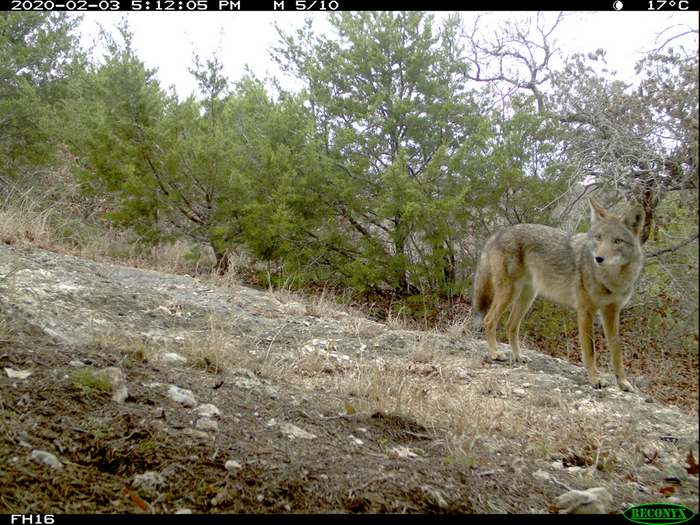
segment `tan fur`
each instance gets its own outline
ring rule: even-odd
[[[582,350],[583,362],[591,382],[597,389],[603,386],[595,364],[593,336],[593,322],[596,312],[600,313],[618,385],[623,390],[633,390],[625,375],[619,338],[620,309],[629,301],[634,289],[634,285],[642,270],[643,260],[640,237],[646,214],[641,206],[635,206],[623,216],[612,215],[590,197],[591,223],[588,233],[569,233],[559,229],[533,224],[521,224],[499,231],[488,240],[478,260],[473,284],[473,305],[476,321],[483,321],[491,358],[505,361],[505,354],[497,348],[496,329],[498,321],[507,308],[512,307],[506,326],[507,334],[515,359],[521,359],[518,339],[521,322],[538,294],[553,301],[574,307],[578,314],[579,339]]]

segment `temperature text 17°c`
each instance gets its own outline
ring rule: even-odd
[[[674,9],[682,11],[690,10],[689,0],[649,0],[648,3],[649,6],[647,10],[656,11],[664,10],[666,11]]]

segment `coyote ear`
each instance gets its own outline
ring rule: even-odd
[[[591,197],[589,199],[591,210],[591,224],[595,223],[602,219],[606,218],[609,214],[600,204]]]
[[[639,236],[642,230],[644,224],[645,218],[645,211],[641,205],[637,205],[631,209],[627,212],[623,218],[624,224],[632,231],[635,236]]]

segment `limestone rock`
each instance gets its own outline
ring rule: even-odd
[[[585,514],[607,514],[613,510],[613,499],[610,493],[604,487],[596,487],[584,491],[576,490],[572,490],[557,497],[554,501],[554,506],[558,508],[560,513]]]

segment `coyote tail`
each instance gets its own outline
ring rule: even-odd
[[[476,327],[481,327],[485,316],[489,309],[493,299],[493,290],[491,284],[490,266],[486,260],[487,258],[482,254],[477,263],[477,268],[474,275],[473,286],[472,308],[473,312],[473,325]]]

